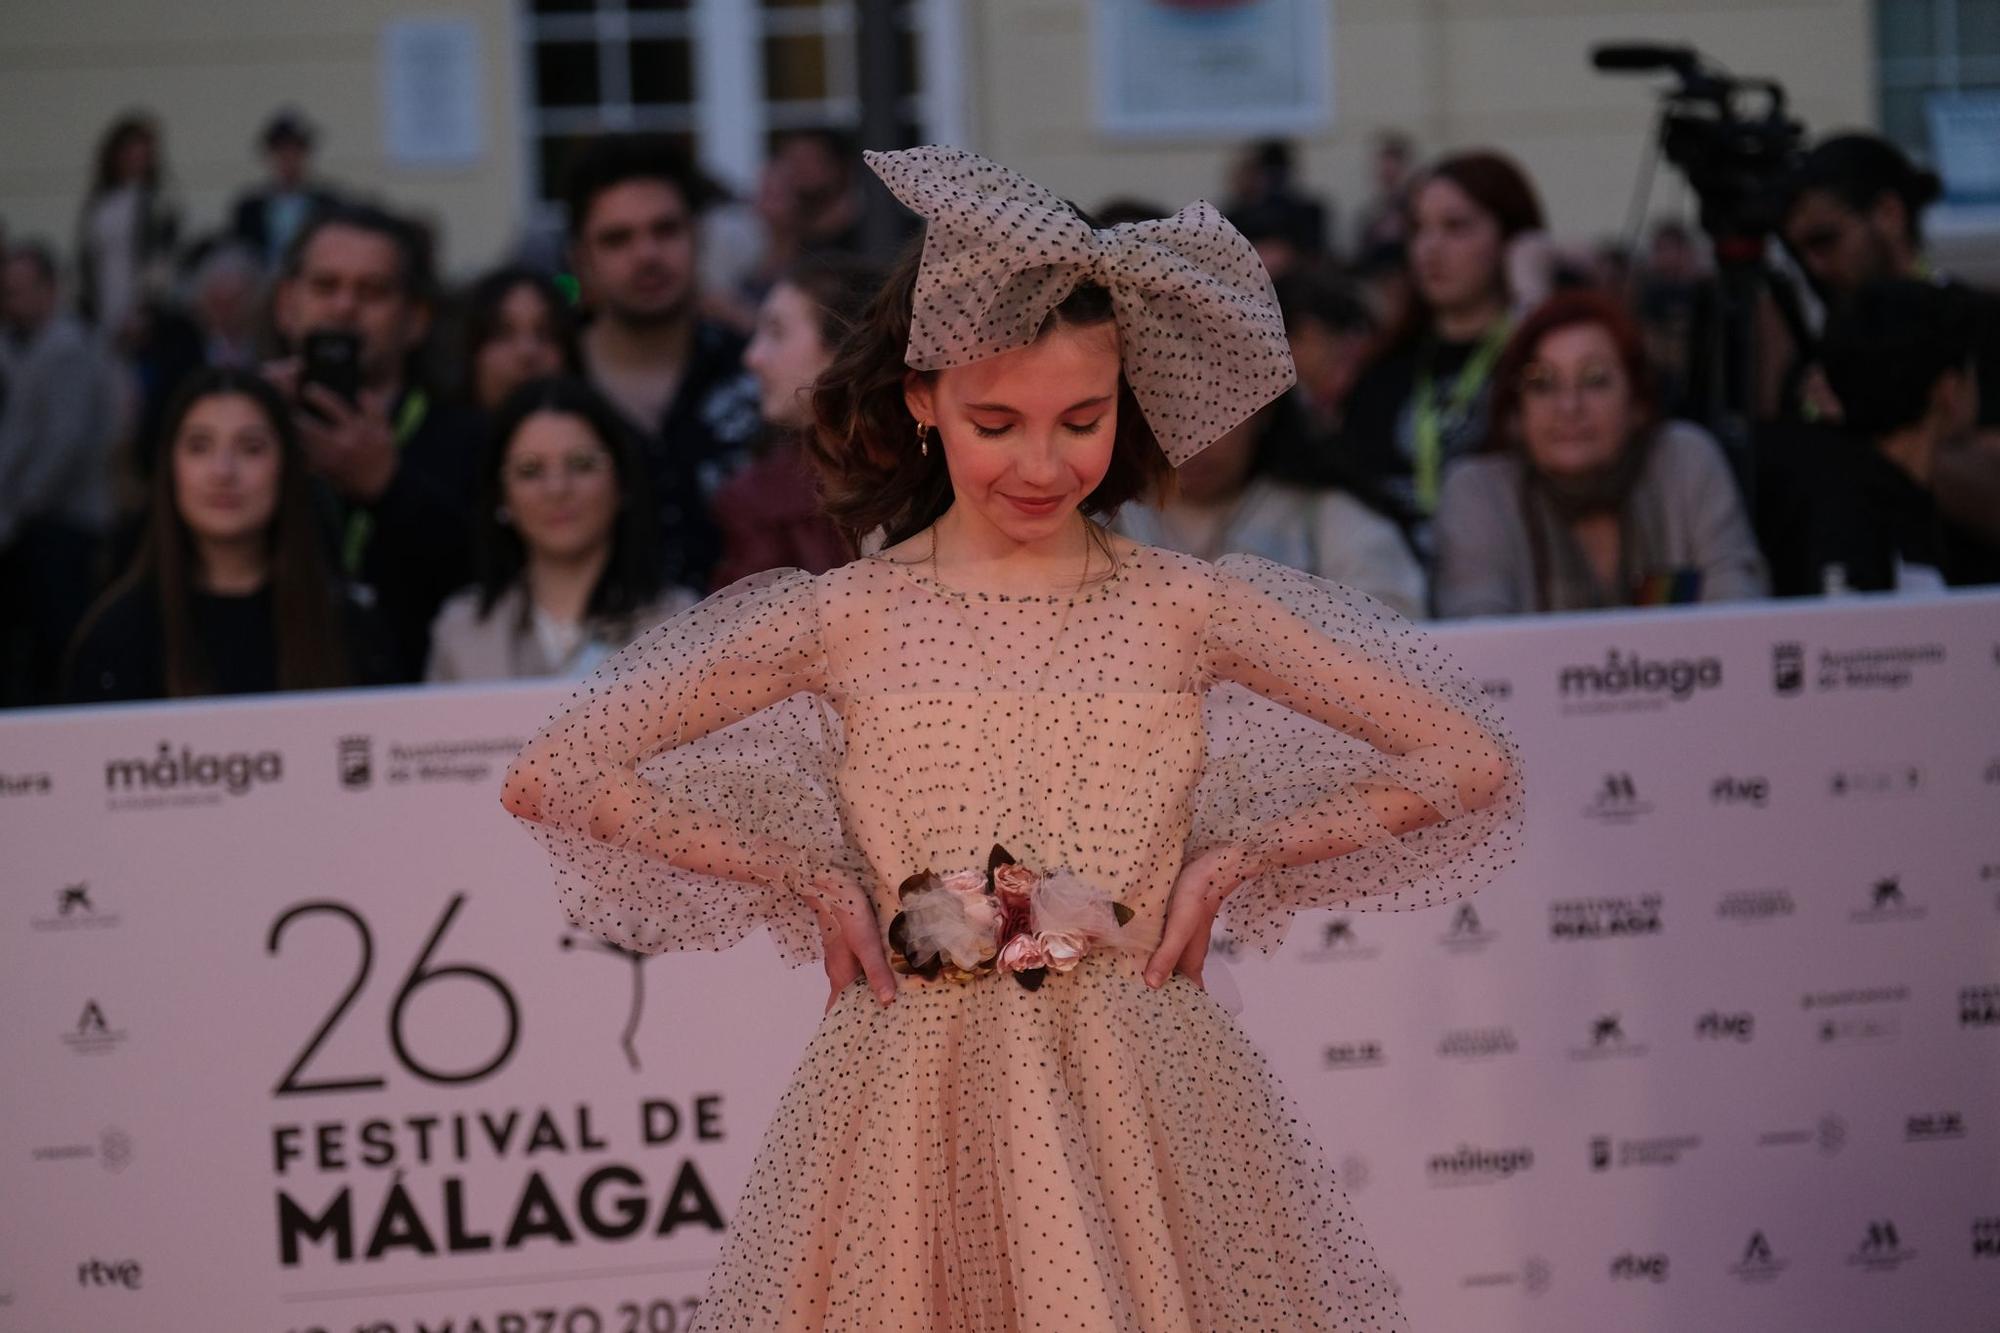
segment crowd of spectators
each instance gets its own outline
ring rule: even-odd
[[[287,110],[255,139],[267,170],[211,233],[188,232],[156,123],[128,114],[105,131],[70,245],[0,234],[0,704],[80,702],[355,685],[581,675],[647,627],[733,580],[781,565],[825,571],[869,544],[821,514],[806,436],[812,387],[878,289],[890,253],[868,252],[867,204],[855,145],[829,130],[780,137],[752,199],[730,199],[659,141],[606,135],[576,156],[566,188],[567,250],[558,266],[516,260],[447,291],[434,265],[435,236],[388,203],[359,197],[314,172],[315,127]],[[1774,252],[1808,283],[1819,326],[1804,339],[1773,318],[1759,353],[1771,374],[1750,441],[1723,447],[1701,373],[1715,336],[1716,287],[1698,232],[1665,220],[1636,249],[1570,246],[1518,163],[1488,148],[1423,159],[1407,136],[1385,135],[1352,222],[1301,182],[1288,144],[1249,145],[1222,182],[1222,205],[1270,268],[1299,372],[1298,385],[1113,519],[1131,537],[1206,557],[1251,552],[1360,588],[1412,617],[1486,616],[1863,591],[1915,594],[2000,580],[2000,303],[1930,267],[1922,227],[1938,183],[1882,138],[1848,133],[1817,144],[1785,181]],[[1152,201],[1093,201],[1098,226],[1162,214]]]

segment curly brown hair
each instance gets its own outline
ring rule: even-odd
[[[867,535],[881,530],[883,547],[893,545],[923,530],[950,508],[953,492],[942,448],[920,453],[916,422],[905,401],[906,354],[922,239],[906,248],[863,316],[842,339],[827,370],[816,380],[810,397],[815,423],[806,440],[807,453],[821,476],[822,509],[859,549]],[[1107,516],[1172,475],[1172,469],[1121,371],[1112,457],[1105,476],[1080,506],[1087,516]],[[1098,284],[1078,285],[1049,313],[1037,337],[1056,327],[1095,327],[1115,319],[1109,291]]]

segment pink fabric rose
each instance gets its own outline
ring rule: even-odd
[[[1018,863],[1009,863],[995,867],[993,871],[995,891],[1011,909],[1017,904],[1025,905],[1038,877],[1031,869]]]
[[[1041,944],[1032,934],[1023,933],[1016,935],[1002,947],[997,963],[1002,969],[1013,972],[1021,972],[1049,966]]]
[[[960,894],[974,894],[985,896],[985,875],[978,870],[960,870],[943,877],[942,884],[944,888]]]
[[[1064,931],[1041,933],[1037,938],[1048,968],[1059,973],[1065,973],[1074,968],[1088,949],[1087,941],[1080,934]]]

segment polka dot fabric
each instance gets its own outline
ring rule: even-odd
[[[1146,939],[1158,940],[1176,873],[1190,851],[1225,838],[1245,841],[1266,868],[1232,898],[1231,927],[1267,947],[1306,906],[1411,907],[1468,893],[1509,858],[1521,799],[1512,748],[1471,687],[1415,627],[1357,593],[1247,556],[1214,563],[1142,546],[1076,596],[1012,597],[946,589],[920,567],[867,558],[818,577],[786,570],[737,583],[651,632],[602,667],[509,768],[507,800],[552,851],[571,919],[635,949],[725,947],[763,926],[794,961],[813,957],[818,937],[795,892],[822,865],[858,872],[886,925],[897,885],[914,871],[980,865],[996,842],[1030,865],[1069,865],[1133,908]],[[887,1008],[857,982],[822,1019],[761,1146],[696,1326],[704,1330],[1190,1333],[1405,1329],[1394,1293],[1323,1158],[1240,1028],[1200,988],[1177,976],[1155,991],[1140,978],[1144,954],[1096,952],[1032,992],[997,975],[966,984],[905,977]],[[1363,828],[1366,790],[1397,784],[1422,793],[1444,818],[1398,840]],[[1345,830],[1358,852],[1310,861]]]
[[[1111,292],[1125,378],[1167,456],[1177,466],[1240,423],[1295,382],[1295,371],[1270,277],[1251,245],[1212,205],[1199,201],[1170,217],[1093,230],[1060,197],[1011,170],[962,149],[932,146],[863,156],[899,200],[927,221],[906,364],[921,371],[967,364],[1032,343],[1048,314],[1081,282],[1095,282]]]

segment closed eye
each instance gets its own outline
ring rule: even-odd
[[[1087,423],[1064,423],[1064,428],[1072,434],[1079,436],[1095,435],[1105,419],[1101,416]],[[982,438],[997,438],[1008,433],[1014,428],[1012,424],[990,427],[973,422],[972,426],[976,435]]]

